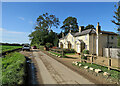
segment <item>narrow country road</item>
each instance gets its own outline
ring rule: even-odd
[[[34,51],[33,54],[35,57],[34,59],[36,60],[38,66],[39,72],[41,76],[42,80],[42,84],[81,84],[79,85],[84,84],[95,84],[91,82],[90,81],[83,77],[79,74],[73,71],[64,65],[52,58],[44,53],[40,51]]]

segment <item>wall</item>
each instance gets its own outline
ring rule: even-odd
[[[96,35],[95,34],[91,34],[90,36],[89,34],[89,46],[90,44],[89,49],[89,53],[91,54],[93,54],[91,53],[96,54]]]
[[[118,52],[119,50],[120,52],[120,48],[110,48],[110,54],[111,58],[120,58],[120,57],[117,56]],[[103,55],[104,57],[108,57],[108,48],[103,48]]]
[[[59,39],[59,43],[62,42],[63,44],[63,48],[68,48],[68,42],[66,41],[70,41],[71,45],[71,48],[74,49],[74,40],[75,38],[70,34],[72,33],[68,33],[65,37],[64,39]],[[60,47],[60,46],[59,45],[59,47]]]
[[[89,34],[85,35],[83,35],[81,36],[75,37],[75,41],[78,40],[78,39],[83,41],[87,46],[87,50],[89,50]],[[77,52],[77,44],[75,44],[75,48],[74,48]]]
[[[99,38],[98,45],[99,45],[98,50],[99,54],[97,55],[102,56],[104,51],[101,49],[109,47],[108,46],[108,35],[106,34],[99,34]],[[109,44],[110,47],[117,47],[117,36],[116,35],[109,35],[109,42],[113,44]],[[113,40],[111,37],[113,36]]]
[[[71,35],[71,33],[68,33],[68,35],[66,36],[66,42],[68,41],[70,41],[70,42],[72,46],[71,47],[72,49],[74,49],[74,38],[73,35]],[[67,44],[67,43],[66,43]],[[68,45],[67,45],[68,46]]]

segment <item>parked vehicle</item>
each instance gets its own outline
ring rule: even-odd
[[[37,49],[37,47],[35,46],[33,46],[32,49]]]
[[[26,50],[30,51],[30,45],[23,45],[22,51],[23,49],[23,51]]]

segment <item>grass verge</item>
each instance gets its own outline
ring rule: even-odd
[[[80,62],[78,62],[78,66],[80,64],[82,64],[81,68],[82,67],[86,66],[91,67],[95,69],[101,69],[103,71],[100,73],[107,72],[111,74],[110,77],[112,77],[114,79],[120,80],[120,71],[116,70],[111,70],[113,69],[109,70],[108,69],[107,67],[95,64],[86,63]]]
[[[48,52],[59,56],[63,56],[60,54],[55,52],[49,51]]]
[[[61,57],[63,56],[59,53],[51,51],[47,51],[50,53],[54,54],[58,56],[62,56]],[[64,54],[63,58],[68,58],[77,59],[73,57],[69,57],[65,55]]]
[[[64,55],[75,55],[75,53],[67,53]]]
[[[24,84],[25,71],[26,65],[26,60],[24,56],[24,55],[21,54],[17,52],[13,53],[11,53],[5,56],[4,58],[0,58],[1,59],[2,59],[2,83],[3,85],[7,85],[14,86],[20,84]]]

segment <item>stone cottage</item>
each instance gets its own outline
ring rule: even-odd
[[[113,32],[103,31],[101,30],[101,26],[99,25],[99,21],[97,25],[95,30],[95,28],[92,28],[84,30],[84,26],[79,26],[79,32],[73,33],[70,31],[69,32],[66,36],[64,36],[60,39],[59,40],[59,46],[60,48],[75,49],[77,53],[81,53],[84,49],[89,50],[90,54],[96,54],[98,56],[102,56],[103,54],[103,48],[109,48],[107,47],[113,48],[117,47],[117,34]]]

